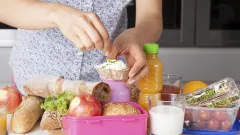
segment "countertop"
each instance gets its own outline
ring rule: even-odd
[[[38,122],[29,133],[23,134],[26,135],[59,135],[57,134],[51,134],[47,131],[44,131],[39,128],[40,127],[39,122]],[[8,114],[7,119],[7,127],[8,135],[19,135],[21,134],[17,134],[12,131],[10,127],[11,114]]]

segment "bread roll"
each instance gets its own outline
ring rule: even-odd
[[[103,106],[103,114],[101,115],[105,116],[120,115],[126,115],[141,114],[141,112],[135,107],[130,104],[126,103],[109,103]]]
[[[15,133],[22,134],[29,132],[32,128],[33,128],[37,121],[41,116],[43,114],[43,110],[40,107],[40,106],[43,101],[43,99],[39,97],[32,96],[29,96],[25,97],[21,104],[20,104],[18,108],[13,112],[10,125],[13,132],[14,131]]]
[[[62,128],[62,119],[60,115],[57,111],[45,111],[42,117],[41,123],[40,124],[40,128],[43,130],[53,130]]]

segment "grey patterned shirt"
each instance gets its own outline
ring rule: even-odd
[[[61,75],[68,79],[76,80],[81,79],[79,80],[95,81],[99,79],[98,75],[94,68],[95,65],[102,63],[105,59],[101,51],[95,50],[90,52],[84,51],[82,55],[78,55],[79,50],[75,46],[73,43],[65,38],[58,29],[30,30],[18,29],[16,43],[13,47],[12,52],[10,59],[10,65],[12,68],[14,76],[14,79],[20,91],[24,94],[23,85],[27,80],[36,75]],[[82,10],[96,13],[100,17],[102,21],[109,33],[112,42],[121,32],[123,32],[127,27],[127,17],[126,6],[132,0],[46,0],[44,1],[61,3]]]

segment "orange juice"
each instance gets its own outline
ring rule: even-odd
[[[5,114],[1,114],[0,112],[0,135],[5,135],[6,133],[6,129],[7,115]]]
[[[141,93],[139,97],[139,102],[138,102],[143,108],[147,108],[148,104],[144,95],[145,94],[152,94],[159,93],[162,89],[163,85],[162,84],[163,66],[163,65],[161,61],[158,57],[158,54],[159,48],[158,44],[151,43],[149,44],[145,44],[144,46],[144,50],[146,55],[147,63],[149,67],[149,73],[143,78],[138,82],[138,87]]]
[[[139,92],[139,98],[138,103],[143,109],[148,110],[149,110],[148,105],[148,97],[152,96],[153,95],[155,94],[146,94],[141,92],[140,94]]]

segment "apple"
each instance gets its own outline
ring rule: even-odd
[[[74,117],[89,116],[100,116],[101,114],[101,105],[96,98],[90,95],[85,94],[81,94],[78,96],[74,97],[74,98],[71,102],[69,108],[69,115]]]
[[[5,88],[0,89],[0,104],[2,103],[6,103],[7,101],[8,105],[8,113],[12,113],[20,104],[22,101],[22,97],[19,91],[18,90],[18,89],[11,87],[6,86]]]
[[[8,91],[2,90],[0,92],[0,106],[1,106],[7,103],[8,99]]]

